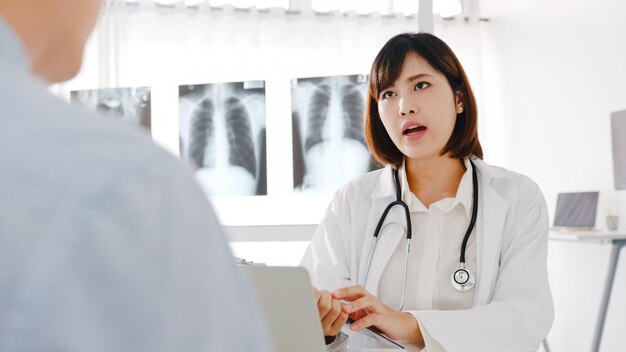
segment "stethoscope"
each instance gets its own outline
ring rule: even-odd
[[[369,258],[366,269],[363,285],[365,288],[375,248],[384,222],[389,212],[394,206],[398,205],[402,207],[404,211],[406,219],[406,241],[405,260],[403,274],[403,284],[400,307],[397,309],[402,311],[405,301],[405,297],[408,261],[410,250],[410,242],[412,235],[410,215],[408,206],[405,202],[401,200],[401,189],[398,170],[394,169],[392,175],[396,191],[396,200],[389,204],[383,212],[374,232],[374,240],[370,249]],[[459,267],[455,270],[451,276],[451,281],[452,287],[458,291],[462,292],[470,290],[475,285],[475,276],[473,272],[465,266],[465,258],[466,246],[476,221],[478,206],[478,182],[475,164],[470,160],[472,168],[473,186],[473,201],[471,221],[466,232],[461,246]]]

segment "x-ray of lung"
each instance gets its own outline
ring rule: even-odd
[[[375,169],[372,159],[364,138],[365,99],[367,92],[367,75],[349,75],[299,79],[292,79],[293,164],[294,170],[294,191],[318,194],[331,193],[356,176]]]
[[[264,81],[249,81],[247,82],[207,84],[199,85],[187,85],[179,87],[179,107],[180,155],[191,163],[195,169],[196,178],[208,196],[267,195],[266,150],[266,127],[265,86]]]
[[[85,108],[90,111],[127,123],[143,126],[149,131],[151,130],[151,89],[148,87],[139,87],[135,88],[117,88],[88,90],[72,91],[70,97],[71,102]]]

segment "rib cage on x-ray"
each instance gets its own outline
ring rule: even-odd
[[[354,85],[347,85],[342,88],[342,101],[344,109],[343,111],[344,117],[344,137],[353,139],[365,144],[363,127],[364,109],[365,111],[364,104],[365,100],[364,96],[358,88]]]
[[[364,76],[338,76],[295,80],[292,88],[293,124],[295,128],[293,140],[294,154],[294,188],[312,190],[317,187],[328,189],[344,183],[356,174],[366,172],[374,169],[364,138],[363,123],[365,107],[365,92],[367,88]],[[325,158],[324,153],[335,153],[328,156],[334,160],[326,163],[318,158]],[[334,181],[325,176],[319,176],[324,172],[334,174]],[[323,143],[322,149],[313,150],[316,145]],[[342,148],[349,148],[338,150],[338,143],[344,143]],[[327,170],[319,170],[320,166],[329,168]],[[350,140],[357,142],[348,146]],[[355,152],[359,154],[353,158]],[[318,159],[313,162],[311,158]]]
[[[181,155],[193,162],[197,168],[196,176],[209,195],[255,195],[267,193],[265,158],[265,113],[264,86],[261,80],[259,84],[251,81],[247,88],[245,83],[223,83],[192,86],[180,86],[180,129]]]
[[[248,111],[239,98],[231,97],[225,100],[225,123],[227,134],[229,157],[229,162],[233,165],[240,166],[249,171],[252,176],[256,177],[256,162],[255,158],[254,145]],[[198,167],[209,167],[214,166],[214,155],[209,154],[214,153],[215,133],[213,118],[214,118],[214,105],[210,98],[205,98],[193,112],[190,128],[189,157]]]
[[[323,141],[322,132],[323,125],[327,118],[329,107],[331,90],[328,85],[319,85],[314,91],[308,106],[307,135],[305,142],[305,151],[309,151],[312,146]]]
[[[363,94],[359,91],[357,86],[348,84],[340,88],[341,97],[343,124],[343,136],[360,142],[365,144],[363,132],[364,100]],[[323,141],[322,129],[328,117],[329,106],[331,99],[331,89],[329,85],[323,84],[315,88],[308,106],[307,131],[307,135],[305,143],[305,153],[314,145]]]
[[[248,111],[239,98],[232,97],[227,99],[225,103],[226,111],[226,123],[229,146],[229,160],[231,164],[240,166],[249,171],[256,178],[256,162],[254,149],[254,145]]]
[[[190,137],[188,156],[195,164],[198,167],[213,166],[215,161],[214,158],[206,158],[206,153],[210,153],[215,149],[208,146],[215,144],[215,135],[213,119],[214,115],[214,105],[210,98],[204,98],[192,113],[189,133]]]

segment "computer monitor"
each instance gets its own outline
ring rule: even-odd
[[[620,190],[626,189],[626,110],[611,113],[612,151],[613,149],[613,161],[614,177],[615,189]]]
[[[581,192],[579,193],[559,193],[558,195],[554,221],[554,227],[559,228],[584,229],[593,229],[595,225],[596,216],[599,192]]]

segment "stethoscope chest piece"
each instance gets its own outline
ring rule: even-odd
[[[453,287],[458,291],[462,292],[467,291],[474,287],[475,281],[475,276],[470,270],[466,268],[464,263],[461,263],[460,267],[454,272],[451,278],[451,283]]]

